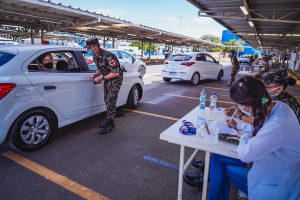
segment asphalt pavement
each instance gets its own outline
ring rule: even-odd
[[[144,78],[145,84],[144,95],[136,112],[129,111],[122,107],[117,110],[123,115],[116,119],[114,131],[106,135],[98,135],[98,126],[105,118],[105,113],[100,114],[70,125],[59,130],[47,146],[37,151],[28,153],[20,152],[10,148],[7,144],[0,145],[0,200],[20,199],[24,200],[39,199],[47,200],[60,199],[81,199],[90,197],[92,199],[111,199],[122,200],[126,199],[160,200],[177,199],[177,193],[179,153],[179,146],[160,140],[158,136],[178,119],[182,117],[198,105],[198,98],[202,87],[206,87],[208,92],[208,98],[213,90],[217,93],[219,102],[217,106],[226,107],[232,103],[229,97],[227,84],[230,74],[230,67],[225,68],[225,75],[222,81],[211,80],[201,81],[199,85],[193,87],[188,81],[173,81],[169,83],[163,82],[160,75],[161,65],[148,66],[147,72]],[[201,189],[192,188],[184,184],[183,193],[183,199],[201,199]],[[290,87],[289,91],[299,99],[300,87]],[[205,154],[201,152],[196,156],[202,160]],[[191,166],[188,171],[196,171]],[[193,149],[189,149],[186,153],[190,154]]]

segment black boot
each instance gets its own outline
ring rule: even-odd
[[[106,134],[112,131],[114,127],[114,120],[107,120],[106,124],[104,126],[100,126],[100,130],[99,134]]]
[[[106,120],[106,122],[99,125],[99,128],[102,129],[105,127],[108,122],[108,120]],[[111,119],[112,123],[113,129],[114,127],[114,121],[112,120]]]
[[[190,173],[186,173],[183,179],[185,183],[186,183],[190,186],[192,187],[196,187],[200,189],[202,188],[203,184],[203,180],[204,176],[203,173],[199,172],[188,172]]]
[[[202,171],[200,172],[204,172],[205,162],[202,160],[193,159],[193,161],[191,163],[192,166],[200,170]]]

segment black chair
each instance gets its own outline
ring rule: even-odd
[[[59,60],[58,62],[57,60],[56,69],[56,70],[60,71],[64,71],[68,70],[68,63],[67,62],[63,60]]]

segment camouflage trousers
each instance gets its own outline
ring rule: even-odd
[[[233,67],[231,73],[231,79],[230,84],[231,84],[235,81],[235,77],[238,72],[240,67]]]
[[[114,120],[116,112],[116,105],[120,88],[121,88],[123,78],[122,76],[111,80],[105,81],[104,84],[104,99],[107,109],[107,119],[110,120]]]

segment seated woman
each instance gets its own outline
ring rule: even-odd
[[[209,199],[229,199],[230,187],[231,182],[242,191],[247,194],[250,200],[263,200],[267,199],[282,200],[295,200],[300,198],[300,127],[297,117],[289,106],[279,101],[273,101],[262,82],[252,77],[246,76],[234,83],[230,89],[230,97],[234,102],[252,110],[254,120],[253,124],[254,128],[252,134],[245,134],[241,136],[237,151],[239,160],[213,154],[211,157],[210,172],[210,184]]]
[[[288,85],[293,85],[295,84],[295,80],[290,78],[288,78],[287,70],[285,69],[281,69],[264,74],[262,80],[270,95],[273,100],[281,101],[289,105],[290,107],[294,112],[298,119],[298,120],[300,124],[300,105],[296,99],[286,91]],[[252,124],[254,120],[251,113],[251,110],[247,110],[244,108],[240,107],[240,109],[235,113],[235,117],[239,118],[245,122]],[[225,114],[228,115],[232,115],[235,109],[231,108],[225,110]]]
[[[38,58],[38,60],[40,64],[39,68],[40,68],[41,71],[48,71],[53,69],[53,58],[51,54],[50,53],[46,53],[42,55]]]

